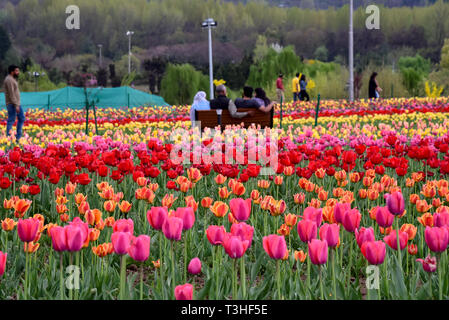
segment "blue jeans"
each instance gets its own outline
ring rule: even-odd
[[[299,100],[300,95],[298,91],[297,94],[295,91],[293,94],[293,100],[295,103],[298,99]]]
[[[22,136],[22,128],[25,121],[25,116],[22,107],[20,107],[20,111],[21,112],[17,113],[15,106],[11,104],[10,103],[7,107],[8,112],[7,127],[6,132],[8,136],[10,135],[10,131],[15,122],[16,118],[18,119],[17,128],[16,140],[18,141]]]

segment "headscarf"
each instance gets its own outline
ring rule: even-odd
[[[206,97],[206,93],[203,91],[199,91],[194,97],[193,105],[194,104],[199,104],[201,102],[207,102]]]

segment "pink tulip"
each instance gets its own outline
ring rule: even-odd
[[[356,241],[360,249],[364,242],[372,241],[375,241],[374,230],[372,227],[367,228],[361,227],[363,228],[357,229],[355,231],[355,235]]]
[[[390,194],[386,194],[388,211],[389,210],[393,215],[401,215],[405,210],[405,204],[403,196],[401,192],[397,191]]]
[[[390,234],[383,239],[386,244],[394,250],[398,250],[397,245],[397,234],[396,230],[392,230]],[[401,250],[403,250],[407,245],[408,237],[408,233],[399,231],[400,249]]]
[[[141,235],[137,237],[132,237],[130,245],[128,249],[128,253],[130,257],[134,259],[136,261],[142,262],[147,260],[149,256],[150,252],[150,245],[151,239],[149,236],[145,235]]]
[[[89,225],[87,222],[83,222],[79,217],[76,217],[72,220],[74,221],[69,222],[69,225],[75,226],[81,228],[83,243],[86,241],[89,234]]]
[[[187,283],[187,284],[175,286],[175,299],[178,300],[192,300],[193,296],[193,287],[192,285]]]
[[[327,262],[328,254],[328,246],[327,241],[323,240],[313,239],[308,243],[308,251],[310,259],[313,264],[318,265],[324,264]]]
[[[188,266],[188,272],[191,274],[195,275],[200,273],[202,265],[200,259],[197,257],[191,260]]]
[[[208,240],[213,246],[220,245],[223,243],[224,236],[226,232],[224,226],[220,226],[210,225],[206,230],[206,235]]]
[[[0,277],[4,274],[6,266],[7,256],[8,254],[1,251],[0,252]]]
[[[35,239],[40,227],[40,221],[37,219],[33,218],[30,218],[26,219],[20,219],[17,227],[18,235],[21,241],[27,243],[31,242]]]
[[[133,234],[134,230],[134,223],[132,219],[120,219],[116,221],[115,222],[113,226],[113,232],[127,232],[131,234]]]
[[[351,209],[344,214],[343,218],[342,223],[346,231],[350,232],[354,232],[359,226],[360,224],[361,216],[360,212],[356,209]]]
[[[64,227],[58,226],[56,226],[51,229],[51,237],[52,241],[53,249],[58,252],[67,251],[67,243],[66,238],[65,231]]]
[[[445,227],[431,227],[427,226],[425,230],[425,239],[426,243],[431,251],[434,252],[443,252],[447,249],[449,240],[449,233],[447,228]]]
[[[242,240],[239,236],[235,236],[230,233],[226,233],[224,239],[223,244],[222,244],[224,248],[226,253],[228,254],[230,258],[234,259],[241,258],[244,254],[248,248],[250,244],[248,240]]]
[[[326,240],[328,244],[329,247],[336,247],[338,244],[339,240],[339,236],[340,226],[337,224],[329,224],[325,223],[327,224],[323,224],[319,230],[319,235],[321,240]]]
[[[437,261],[436,257],[431,257],[429,254],[424,260],[422,259],[416,259],[416,261],[421,263],[424,270],[425,271],[429,273],[435,272],[437,268]]]
[[[120,232],[114,232],[111,236],[111,240],[113,247],[115,253],[121,255],[127,254],[128,252],[129,246],[130,248],[132,234],[128,232],[124,232],[118,231]]]
[[[389,212],[388,207],[377,207],[376,214],[376,221],[379,226],[383,228],[387,228],[391,227],[394,221],[394,215]]]
[[[183,230],[188,230],[192,228],[194,224],[195,220],[195,214],[192,208],[190,207],[178,207],[176,211],[174,215],[174,216],[179,218],[182,219],[183,223]]]
[[[162,230],[166,238],[170,240],[174,240],[178,241],[182,239],[181,238],[183,227],[183,221],[182,219],[177,217],[171,216],[166,219],[163,225]]]
[[[156,229],[157,230],[162,230],[162,227],[164,223],[168,216],[168,211],[166,207],[152,207],[151,209],[147,211],[147,219],[152,228]]]
[[[317,237],[317,227],[316,222],[312,220],[304,219],[305,220],[300,220],[297,224],[297,231],[302,242],[309,242]]]
[[[250,198],[246,199],[246,200],[239,198],[234,198],[229,203],[232,214],[236,220],[241,221],[245,221],[249,219],[251,211],[251,203],[252,199]]]
[[[341,223],[343,222],[343,218],[347,211],[348,211],[352,208],[350,208],[350,204],[346,203],[337,203],[334,208],[334,217],[337,223]]]
[[[317,227],[321,225],[322,221],[322,209],[317,209],[313,207],[309,206],[304,211],[303,215],[303,219],[310,220],[314,221],[316,223]]]
[[[239,237],[242,241],[247,240],[248,242],[248,247],[250,247],[251,246],[254,232],[254,227],[253,227],[249,225],[244,222],[239,222],[241,223],[236,223],[232,224],[230,232],[233,236],[235,236]]]
[[[64,231],[66,240],[67,247],[66,245],[67,251],[73,252],[76,252],[82,249],[85,239],[83,239],[84,235],[84,231],[81,226],[73,225],[68,225],[64,227]]]
[[[271,235],[263,237],[263,247],[266,252],[270,257],[270,258],[280,260],[278,259],[283,259],[288,253],[287,247],[284,236],[274,235]]]
[[[364,256],[371,265],[377,265],[382,264],[385,258],[386,252],[386,247],[384,242],[382,241],[364,241],[361,247],[361,251]]]
[[[443,212],[433,214],[433,218],[434,226],[437,227],[449,226],[449,212],[445,211],[441,211]]]

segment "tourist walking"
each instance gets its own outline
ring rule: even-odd
[[[8,115],[6,133],[8,137],[17,117],[18,121],[17,124],[17,128],[16,141],[18,142],[22,136],[22,128],[25,121],[25,117],[20,101],[20,94],[18,82],[18,78],[20,73],[19,67],[12,65],[8,67],[8,76],[5,78],[3,86],[5,97],[5,102],[7,107]]]

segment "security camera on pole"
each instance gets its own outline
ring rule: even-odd
[[[213,18],[208,18],[202,23],[202,27],[203,29],[207,28],[208,29],[209,41],[209,65],[210,87],[210,100],[214,98],[213,74],[213,70],[212,51],[212,36],[211,29],[217,27],[217,22],[212,19]]]

